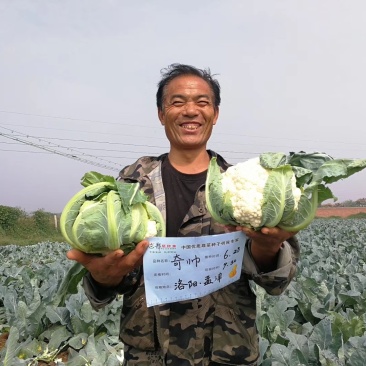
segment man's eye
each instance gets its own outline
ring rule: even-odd
[[[200,101],[199,100],[197,104],[200,106],[205,106],[209,104],[209,102],[204,100]]]
[[[185,103],[182,101],[175,101],[172,103],[173,105],[178,107],[183,105]]]

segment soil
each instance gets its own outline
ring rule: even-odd
[[[68,359],[68,352],[66,351],[62,351],[64,352],[59,353],[56,358],[59,359],[60,359],[65,363]],[[38,361],[38,366],[43,366],[47,365],[50,366],[54,366],[55,364],[54,362],[46,363],[48,362]]]
[[[0,334],[0,350],[4,347],[9,335],[8,333],[4,333]]]
[[[366,207],[320,207],[322,208],[318,208],[316,216],[319,217],[338,217],[345,218],[351,215],[354,215],[360,213],[365,213],[366,215]]]

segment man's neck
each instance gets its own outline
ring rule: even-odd
[[[193,150],[185,151],[176,151],[173,149],[171,149],[168,156],[171,165],[177,170],[183,173],[188,174],[194,174],[199,173],[208,169],[209,161],[210,161],[210,157],[206,149],[198,151]]]

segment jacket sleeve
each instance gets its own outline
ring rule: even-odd
[[[254,260],[251,255],[247,241],[243,264],[243,272],[252,280],[257,284],[265,289],[268,294],[275,295],[279,295],[284,292],[291,281],[295,276],[300,253],[300,246],[297,238],[294,236],[283,243],[283,244],[280,250],[277,264],[277,268],[273,271],[267,273],[259,272]]]
[[[92,277],[89,272],[84,276],[82,284],[86,295],[90,302],[94,310],[98,310],[102,308],[114,300],[117,295],[129,295],[135,292],[139,284],[141,278],[142,272],[142,266],[133,271],[128,274],[118,286],[111,288],[107,288],[99,285]]]
[[[98,310],[110,303],[114,300],[117,294],[116,288],[107,288],[100,286],[91,276],[88,272],[84,277],[82,282],[82,286],[86,295],[90,302],[93,309]]]

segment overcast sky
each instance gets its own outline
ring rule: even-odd
[[[338,158],[366,158],[366,104],[365,100],[366,77],[366,1],[307,0],[303,1],[188,0],[183,2],[163,1],[103,1],[89,0],[51,1],[26,1],[0,0],[0,205],[19,207],[29,212],[41,209],[51,212],[61,212],[68,200],[81,189],[80,180],[85,173],[92,170],[115,176],[121,168],[133,162],[141,155],[156,155],[167,151],[168,144],[156,114],[155,95],[161,69],[172,63],[186,63],[202,68],[210,68],[221,84],[222,98],[219,121],[215,127],[209,146],[234,164],[267,151],[321,151]],[[366,197],[366,170],[330,187],[340,201]]]

